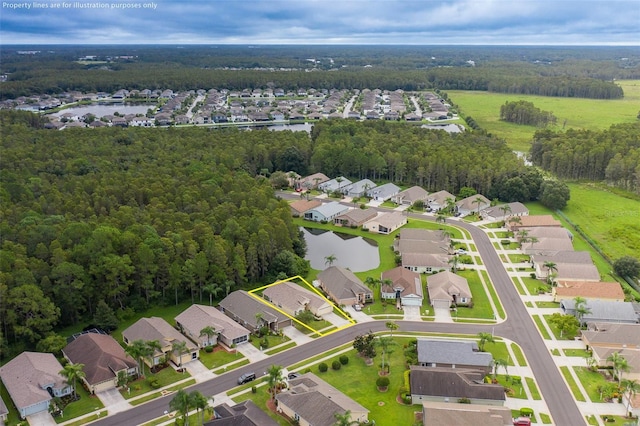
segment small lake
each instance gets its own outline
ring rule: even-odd
[[[153,109],[157,106],[152,103],[142,103],[138,104],[132,103],[123,103],[103,103],[67,108],[51,115],[58,117],[65,113],[70,113],[79,115],[92,114],[99,118],[106,115],[112,115],[117,111],[120,115],[135,114],[146,114],[149,109]]]
[[[361,237],[330,231],[301,227],[307,246],[307,253],[305,259],[310,261],[311,267],[318,270],[324,270],[329,266],[326,262],[325,258],[332,255],[336,258],[332,265],[346,267],[354,272],[361,272],[377,268],[380,263],[380,257],[377,243],[372,240]]]

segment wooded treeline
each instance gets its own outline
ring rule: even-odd
[[[640,192],[640,123],[614,125],[605,131],[577,130],[572,129],[565,132],[555,132],[547,130],[542,130],[535,133],[530,153],[532,162],[536,165],[553,173],[560,178],[605,181],[617,187],[636,192]]]
[[[557,119],[551,112],[543,111],[538,108],[531,102],[520,100],[522,101],[506,102],[500,107],[500,119],[509,122],[517,124],[538,126],[543,127],[549,124],[554,124]]]

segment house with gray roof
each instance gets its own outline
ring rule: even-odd
[[[387,183],[369,190],[366,195],[367,195],[376,201],[386,201],[390,199],[399,193],[400,189],[398,186],[392,183]]]
[[[467,281],[465,278],[449,271],[443,271],[427,277],[427,286],[430,302],[433,307],[447,309],[452,306],[461,305],[469,305],[472,300],[472,294]]]
[[[600,274],[593,262],[590,253],[586,251],[563,250],[550,253],[538,252],[531,254],[531,262],[536,272],[536,276],[540,279],[546,279],[549,272],[544,263],[550,262],[555,264],[555,271],[553,271],[556,280],[585,281],[591,281],[595,282],[600,281]]]
[[[436,212],[441,209],[447,207],[449,199],[450,200],[455,203],[456,197],[450,193],[444,190],[429,194],[427,200],[427,204],[430,209],[434,212]]]
[[[59,374],[63,367],[52,353],[23,352],[0,368],[0,377],[20,416],[23,419],[30,415],[49,410],[50,401],[55,397],[63,397],[72,393],[72,386],[67,384],[64,377]]]
[[[361,180],[346,186],[343,186],[340,190],[344,194],[349,197],[358,198],[363,196],[377,186],[373,181],[367,179],[363,179]]]
[[[384,299],[393,299],[399,301],[402,306],[421,306],[423,299],[422,283],[420,274],[409,270],[400,266],[383,272],[382,271],[381,276],[382,283],[381,288],[381,297]]]
[[[320,295],[295,283],[289,282],[281,282],[270,286],[263,291],[263,297],[270,302],[290,315],[294,317],[306,309],[318,317],[329,314],[333,312],[333,308],[332,304]]]
[[[177,327],[181,330],[182,333],[194,342],[201,348],[214,345],[219,341],[229,347],[243,343],[249,340],[250,331],[230,318],[215,307],[204,305],[194,304],[175,317]],[[207,327],[211,327],[215,329],[215,334],[210,337],[200,332]]]
[[[527,216],[529,212],[528,208],[523,204],[519,202],[510,202],[512,203],[502,204],[487,208],[482,212],[483,219],[492,220],[504,220],[508,218],[514,217],[518,217]]]
[[[480,352],[476,341],[472,340],[454,340],[432,339],[426,339],[418,338],[417,345],[418,365],[425,367],[468,368],[477,369],[488,374],[491,370],[493,358],[490,352]]]
[[[349,227],[358,227],[377,216],[377,211],[372,209],[351,209],[346,212],[342,214],[334,219],[334,224],[337,225]]]
[[[332,300],[337,304],[347,306],[355,304],[362,304],[373,301],[373,291],[365,285],[362,282],[352,271],[339,266],[331,266],[318,274],[317,279],[319,286],[328,296]]]
[[[476,369],[436,367],[424,367],[411,365],[410,370],[410,391],[413,404],[421,404],[425,401],[455,403],[462,398],[470,400],[471,404],[479,404],[503,406],[506,399],[503,385],[497,384],[484,383],[485,371]]]
[[[582,316],[582,322],[587,324],[597,322],[625,323],[630,324],[634,324],[638,323],[638,316],[631,302],[620,302],[601,300],[587,300],[584,305],[590,311]],[[564,299],[560,301],[560,307],[563,313],[576,316],[575,300],[571,299]]]
[[[491,206],[491,201],[484,196],[480,194],[475,194],[475,195],[465,198],[456,202],[456,209],[458,213],[462,216],[466,216],[472,213],[476,213],[481,212]]]
[[[422,273],[430,273],[450,270],[449,259],[448,255],[425,253],[403,253],[401,260],[401,264],[403,267],[415,272]]]
[[[363,227],[371,231],[387,235],[393,232],[403,226],[407,223],[407,217],[401,212],[396,211],[392,212],[381,213],[377,216],[364,224]]]
[[[267,327],[273,331],[278,333],[284,327],[292,325],[292,319],[284,314],[269,306],[268,302],[259,300],[243,290],[238,290],[231,293],[219,303],[219,309],[226,315],[252,332],[254,332],[262,327]]]
[[[522,246],[523,252],[530,255],[540,254],[545,255],[550,255],[562,251],[573,251],[573,246],[572,242],[573,236],[569,231],[561,227],[535,227],[531,228],[521,228],[516,235],[517,240],[522,240],[518,233],[526,230],[525,242]],[[536,242],[530,242],[535,236]]]
[[[425,205],[428,198],[429,194],[426,190],[419,186],[414,186],[400,192],[390,198],[395,203],[401,205],[413,205],[417,201],[425,201]]]
[[[478,404],[455,404],[443,402],[438,402],[422,401],[423,413],[423,421],[422,426],[441,426],[445,425],[466,426],[514,426],[514,421],[510,408],[501,406]]]
[[[336,422],[335,414],[343,414],[349,411],[351,422],[368,423],[369,410],[347,396],[312,373],[307,373],[297,378],[289,381],[289,390],[275,396],[279,412],[296,421],[298,425],[333,426]]]
[[[232,406],[224,403],[215,407],[216,419],[204,423],[203,426],[278,426],[278,423],[270,417],[267,413],[263,411],[251,400],[247,400]]]
[[[334,191],[338,191],[342,192],[344,188],[352,184],[352,181],[342,176],[337,178],[332,179],[319,184],[318,187],[319,190],[329,193]]]
[[[330,222],[342,214],[346,213],[350,208],[335,201],[333,201],[308,210],[304,214],[304,219],[313,221],[318,222]]]

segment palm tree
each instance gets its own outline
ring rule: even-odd
[[[448,262],[451,266],[451,271],[456,274],[459,261],[459,257],[458,255],[454,255]]]
[[[444,214],[440,213],[439,212],[436,216],[436,223],[446,223],[446,216]]]
[[[620,384],[622,379],[622,372],[630,371],[627,360],[617,352],[613,352],[610,356],[606,358],[606,361],[611,363],[615,374],[618,380],[618,384]]]
[[[332,266],[333,264],[337,259],[335,255],[334,254],[330,254],[324,258],[325,260],[325,265],[327,265]]]
[[[378,337],[378,339],[376,344],[381,347],[381,359],[382,357],[381,366],[381,371],[384,372],[385,370],[385,364],[388,365],[388,361],[386,364],[385,361],[385,355],[389,355],[394,352],[391,346],[396,345],[392,338],[384,336]]]
[[[199,336],[207,336],[207,345],[208,347],[211,343],[211,339],[215,334],[216,336],[216,331],[215,327],[211,326],[205,326],[205,327],[201,329],[199,333],[200,333]]]
[[[272,400],[274,399],[280,385],[284,379],[282,372],[282,366],[272,365],[268,371],[268,379],[267,381],[270,395]]]
[[[334,426],[347,426],[356,425],[360,422],[353,420],[351,420],[351,412],[352,411],[348,410],[341,414],[338,412],[335,413],[334,416],[336,419],[336,423],[334,423]]]
[[[502,359],[493,359],[492,362],[493,371],[492,376],[492,380],[496,380],[498,368],[504,368],[505,370],[505,374],[508,374],[507,370],[508,366],[508,362],[506,360]]]
[[[198,391],[191,391],[188,396],[189,401],[189,405],[196,409],[196,418],[200,417],[200,424],[204,424],[204,417],[205,411],[208,405],[208,399]],[[202,412],[200,415],[200,410]]]
[[[480,210],[480,205],[484,202],[481,196],[477,196],[472,202],[472,204],[477,204],[477,216],[479,216]]]
[[[67,384],[71,385],[73,390],[73,399],[77,400],[76,388],[76,384],[77,380],[85,377],[87,375],[81,370],[84,368],[84,364],[75,364],[67,363],[64,367],[59,373],[61,375],[66,378]]]
[[[364,281],[365,285],[366,285],[371,288],[372,288],[380,282],[380,281],[370,276],[367,276]]]
[[[585,315],[591,313],[591,309],[586,305],[586,300],[582,297],[578,296],[574,298],[574,303],[575,315],[579,322],[581,327],[583,323],[582,320]]]
[[[530,243],[530,248],[534,248],[533,247],[534,244],[539,242],[539,239],[537,237],[533,236],[531,237],[529,237],[527,241]]]
[[[622,386],[626,395],[627,399],[626,404],[626,412],[629,413],[632,398],[640,391],[640,383],[636,380],[632,380],[626,379],[622,381]]]
[[[398,329],[399,327],[397,323],[393,321],[387,321],[385,325],[388,330],[389,328],[391,339],[393,336],[393,331]]]
[[[189,353],[189,351],[187,347],[187,343],[183,341],[177,341],[177,340],[173,342],[172,349],[172,353],[177,353],[178,358],[179,362],[177,366],[182,367],[182,356],[185,354]]]
[[[547,283],[549,284],[553,283],[551,281],[551,275],[553,271],[557,271],[557,265],[555,262],[551,261],[545,261],[543,265],[543,266],[547,271]]]
[[[491,333],[483,332],[479,332],[477,335],[479,339],[478,344],[479,351],[484,352],[484,348],[487,342],[488,343],[494,343],[495,341],[493,336]]]
[[[143,358],[148,358],[151,360],[150,363],[152,366],[154,363],[153,358],[156,353],[162,353],[162,347],[159,341],[157,340],[151,340],[153,341],[149,341],[145,342],[146,348],[144,352],[143,353]]]
[[[504,205],[498,208],[502,211],[503,215],[503,221],[505,220],[507,212],[509,213],[513,212],[512,211],[511,207],[507,204]]]
[[[185,426],[188,426],[188,414],[191,402],[189,395],[187,392],[180,388],[175,395],[169,403],[169,406],[172,411],[176,411],[183,417]]]
[[[217,297],[224,289],[221,285],[214,283],[204,285],[203,290],[209,293],[210,305],[211,307],[212,305],[212,301],[213,297]]]
[[[509,218],[508,222],[513,226],[513,224],[522,224],[522,221],[520,217],[518,216],[513,216]]]
[[[143,358],[145,357],[146,345],[145,341],[141,339],[133,341],[130,345],[125,347],[125,352],[129,354],[133,358],[135,359],[138,364],[138,370],[140,375],[144,377],[144,363]]]

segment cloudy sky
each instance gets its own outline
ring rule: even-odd
[[[288,0],[103,0],[3,0],[0,12],[0,39],[3,44],[318,44],[522,44],[547,45],[640,45],[640,0]]]

